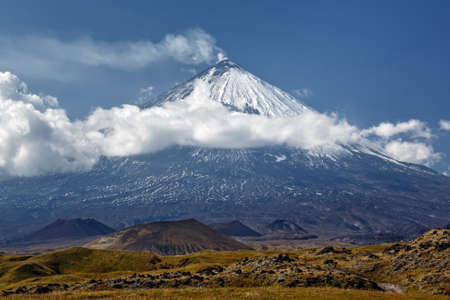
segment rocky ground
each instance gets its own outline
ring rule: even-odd
[[[440,230],[432,230],[409,243],[397,243],[384,249],[383,253],[388,255],[387,261],[383,264],[374,266],[378,273],[389,274],[389,276],[398,278],[400,284],[416,289],[430,291],[450,295],[450,230],[446,229]]]
[[[84,289],[90,290],[115,289],[167,288],[172,287],[214,287],[237,286],[254,286],[278,285],[289,287],[332,286],[346,288],[369,289],[382,290],[375,282],[348,271],[335,269],[337,264],[333,259],[325,260],[322,266],[318,265],[308,265],[297,258],[287,254],[278,254],[280,255],[269,257],[245,258],[227,267],[223,267],[219,265],[208,267],[195,273],[178,271],[174,272],[164,272],[157,275],[145,274],[134,274],[128,277],[103,280],[91,280],[87,282],[68,284],[51,284],[35,286],[21,286],[13,290],[3,290],[3,295],[18,293],[45,293],[58,290],[66,290],[70,291]]]
[[[152,262],[157,272],[139,272],[115,278],[93,279],[82,282],[64,283],[28,284],[2,290],[3,295],[43,293],[60,291],[134,289],[200,287],[255,287],[259,286],[302,287],[334,287],[352,289],[381,290],[397,292],[419,291],[437,294],[450,295],[450,270],[449,266],[450,248],[450,230],[446,229],[431,230],[412,242],[363,247],[341,248],[329,247],[265,255],[261,252],[241,258],[229,264],[212,262],[194,271],[195,259],[188,256],[179,258],[176,263],[169,264],[156,256]]]

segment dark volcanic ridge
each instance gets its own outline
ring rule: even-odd
[[[22,238],[10,241],[1,246],[0,250],[10,253],[23,254],[45,252],[77,246],[81,246],[94,239],[107,234],[114,232],[115,230],[100,222],[91,218],[77,218],[75,219],[58,219],[39,230],[32,233]]]
[[[91,218],[77,218],[75,219],[58,219],[52,223],[37,231],[24,238],[23,242],[39,242],[51,240],[75,240],[95,236],[108,234],[114,232],[115,230],[96,220]]]
[[[127,250],[146,251],[161,255],[182,255],[205,250],[226,251],[232,251],[252,248],[231,238],[194,219],[187,220],[146,223],[130,227],[102,237],[87,244],[86,247],[96,249]]]
[[[278,219],[267,225],[266,228],[269,232],[270,233],[275,233],[294,234],[303,234],[308,233],[307,231],[295,223],[293,222],[288,220]]]
[[[254,230],[237,220],[234,221],[225,223],[215,223],[209,224],[209,226],[222,233],[228,236],[243,237],[260,237],[261,235],[260,233]]]

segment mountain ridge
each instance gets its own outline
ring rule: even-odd
[[[234,220],[234,221],[222,223],[215,223],[209,224],[209,226],[229,236],[244,237],[258,237],[262,235],[258,232],[243,224],[239,221],[238,220]]]
[[[79,239],[93,236],[104,235],[113,232],[115,230],[92,218],[77,218],[75,219],[58,219],[50,224],[39,230],[27,236],[24,240],[30,242],[44,241],[58,239]]]
[[[271,117],[282,117],[298,115],[310,109],[290,94],[268,83],[247,71],[237,64],[228,59],[221,61],[205,70],[189,80],[164,93],[154,100],[146,103],[141,106],[145,108],[162,105],[167,102],[182,101],[192,94],[195,89],[199,89],[197,82],[199,80],[207,84],[209,89],[205,97],[213,101],[219,102],[232,110],[253,114],[259,114]]]
[[[194,219],[187,219],[178,221],[155,222],[139,224],[99,238],[85,245],[85,247],[96,249],[125,250],[146,251],[161,255],[181,255],[205,250],[228,251],[251,249],[250,247],[236,241],[204,224],[201,223]]]

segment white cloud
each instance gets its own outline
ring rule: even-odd
[[[0,73],[0,176],[31,176],[46,173],[76,171],[89,169],[97,160],[99,156],[95,149],[85,138],[80,128],[69,120],[64,110],[52,107],[57,105],[56,99],[52,97],[42,97],[28,92],[26,85],[15,76],[10,73]]]
[[[414,138],[426,138],[428,139],[432,137],[431,130],[427,127],[426,123],[419,120],[412,119],[406,122],[399,122],[395,124],[387,122],[383,122],[378,125],[362,131],[362,135],[365,136],[375,135],[384,138],[390,138],[397,135],[402,134],[406,134],[410,135]]]
[[[302,89],[296,89],[292,90],[292,92],[297,98],[302,99],[308,98],[312,96],[313,94],[313,93],[310,89],[304,88],[300,88]]]
[[[273,118],[230,111],[220,104],[204,98],[204,88],[200,87],[185,101],[174,103],[168,103],[164,106],[142,110],[138,106],[126,105],[109,109],[98,108],[84,121],[70,122],[64,110],[49,106],[44,97],[29,93],[24,83],[11,73],[1,73],[0,96],[0,173],[4,176],[31,176],[45,173],[75,171],[89,169],[101,155],[110,156],[125,156],[153,152],[172,145],[188,145],[209,147],[230,148],[256,147],[265,145],[284,144],[312,151],[317,148],[335,151],[339,148],[338,144],[355,141],[359,137],[357,128],[333,115],[326,115],[311,111],[294,118]]]
[[[58,101],[55,97],[49,96],[40,96],[30,93],[29,93],[27,85],[23,82],[16,76],[8,72],[0,72],[0,99],[12,99],[24,102],[25,103],[29,103],[41,109],[48,106],[50,107],[54,107],[58,106]]]
[[[206,86],[200,81],[192,94],[184,101],[168,103],[161,107],[155,107],[143,110],[133,105],[125,105],[108,109],[98,108],[88,116],[86,120],[71,121],[64,110],[58,107],[58,102],[54,97],[40,96],[29,92],[26,85],[11,73],[0,73],[0,176],[31,176],[50,173],[89,170],[101,156],[124,156],[154,152],[173,145],[182,145],[223,148],[236,148],[257,147],[269,145],[287,145],[313,152],[332,153],[342,150],[340,145],[367,142],[366,136],[360,130],[333,114],[328,115],[308,110],[300,116],[285,118],[273,118],[230,111],[220,104],[204,97]],[[430,145],[421,142],[383,139],[378,141],[388,154],[399,160],[419,163],[430,164],[439,159],[439,154],[435,153]],[[142,92],[152,92],[151,86]]]
[[[440,123],[440,129],[450,131],[450,120],[440,120],[439,125]]]
[[[220,52],[217,54],[217,61],[220,62],[220,61],[228,59],[226,55],[224,54],[226,53]]]
[[[399,140],[395,140],[386,144],[384,148],[386,153],[396,159],[402,161],[420,164],[428,165],[428,166],[439,160],[442,156],[438,153],[435,153],[432,146],[421,142],[412,142]]]
[[[219,103],[210,101],[204,98],[200,80],[196,89],[185,101],[165,104],[165,106],[142,110],[135,106],[126,105],[107,110],[99,108],[91,114],[85,123],[85,131],[89,139],[100,148],[102,153],[108,156],[123,156],[157,151],[172,145],[183,145],[226,148],[241,148],[280,144],[284,144],[308,150],[313,150],[317,148],[335,150],[339,143],[355,142],[359,137],[357,128],[336,117],[309,111],[298,117],[286,118],[269,118],[264,116],[252,115],[236,112],[231,112]]]
[[[399,122],[395,124],[388,122],[383,122],[376,126],[361,130],[361,136],[367,138],[376,137],[381,138],[376,142],[383,148],[385,153],[394,158],[401,161],[427,165],[429,167],[441,159],[441,153],[435,153],[430,141],[434,136],[432,131],[425,122],[416,119],[412,119],[406,122]]]
[[[212,63],[223,50],[217,47],[214,37],[200,29],[191,29],[182,34],[168,34],[160,41],[156,43],[148,40],[107,42],[94,40],[88,37],[79,38],[74,40],[61,40],[54,37],[44,36],[10,37],[0,37],[0,67],[10,69],[19,70],[23,73],[57,78],[65,76],[68,71],[69,67],[79,68],[81,66],[94,67],[101,66],[126,70],[133,70],[147,67],[157,62],[168,59],[177,61],[183,64],[194,65],[202,63]]]

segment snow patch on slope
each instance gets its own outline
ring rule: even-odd
[[[286,160],[287,156],[286,158],[286,155],[281,155],[279,156],[275,156],[275,160],[276,162],[280,162]]]

